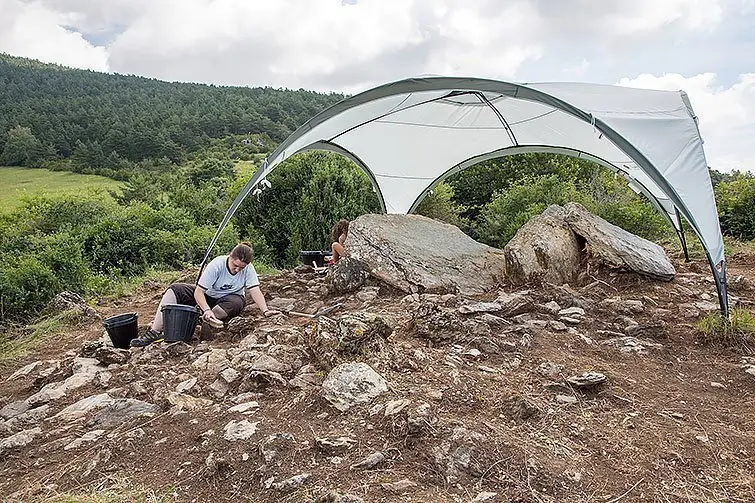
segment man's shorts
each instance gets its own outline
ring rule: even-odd
[[[219,305],[227,314],[229,318],[237,316],[242,312],[245,306],[245,298],[240,295],[234,294],[230,294],[219,298],[215,298],[205,294],[209,306],[212,308]],[[174,283],[169,288],[175,294],[178,304],[193,306],[197,305],[196,301],[194,297],[195,285],[183,283]]]

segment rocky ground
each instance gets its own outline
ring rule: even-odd
[[[284,314],[265,320],[252,306],[211,341],[154,345],[145,349],[117,350],[104,343],[102,323],[94,317],[43,344],[21,362],[0,372],[0,493],[6,501],[42,501],[57,494],[125,481],[179,501],[326,502],[504,502],[755,501],[755,360],[745,347],[728,348],[702,343],[694,322],[717,307],[715,289],[706,263],[674,261],[677,277],[671,282],[652,281],[637,275],[592,270],[576,286],[506,285],[484,296],[406,294],[374,281],[345,296],[328,294],[321,275],[290,271],[261,281],[272,306],[285,310],[315,313],[322,308],[342,304],[326,317],[310,318]],[[148,284],[136,295],[96,309],[101,317],[137,310],[142,331],[148,323],[165,285]],[[755,256],[734,256],[729,265],[732,294],[752,310]]]

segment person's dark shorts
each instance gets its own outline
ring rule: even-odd
[[[245,306],[245,298],[240,295],[234,294],[230,294],[217,299],[206,294],[206,298],[210,307],[220,306],[227,314],[229,318],[237,316],[242,312]],[[174,283],[169,287],[175,295],[178,304],[193,306],[197,305],[194,297],[195,285],[183,283]]]

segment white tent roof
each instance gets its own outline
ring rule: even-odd
[[[414,209],[430,188],[442,179],[483,159],[529,151],[561,152],[590,159],[623,174],[635,190],[646,194],[679,232],[680,226],[677,211],[686,218],[702,242],[712,265],[724,261],[724,251],[712,186],[695,115],[685,93],[636,89],[616,86],[574,83],[516,84],[492,80],[469,78],[430,77],[405,80],[387,84],[346,99],[317,115],[302,126],[272,153],[242,191],[221,225],[225,224],[243,198],[282,161],[299,152],[312,149],[325,149],[340,152],[356,162],[369,174],[388,213],[407,213]]]

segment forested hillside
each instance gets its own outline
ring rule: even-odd
[[[0,152],[5,151],[10,131],[17,126],[27,127],[40,144],[40,157],[62,156],[68,157],[83,149],[113,152],[128,160],[137,161],[150,157],[166,157],[176,162],[182,153],[196,150],[205,144],[206,140],[232,134],[265,133],[276,143],[281,141],[314,114],[342,99],[341,95],[267,88],[223,87],[199,84],[162,82],[154,79],[73,69],[0,54]]]

